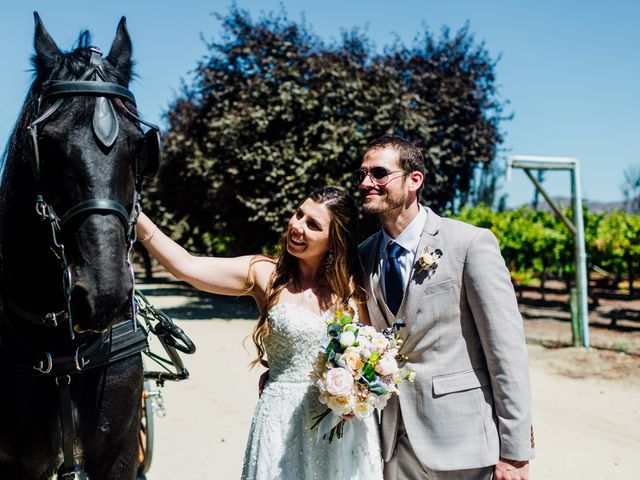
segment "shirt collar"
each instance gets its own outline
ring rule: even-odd
[[[407,251],[415,254],[418,248],[422,232],[423,231],[427,216],[427,212],[423,207],[419,205],[419,211],[415,218],[410,223],[395,239],[391,238],[386,231],[382,228],[383,236],[382,248],[385,249],[389,242],[393,241],[397,243]]]

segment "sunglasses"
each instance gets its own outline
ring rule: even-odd
[[[353,172],[354,179],[359,185],[364,181],[366,177],[370,177],[371,181],[378,186],[383,186],[390,182],[393,178],[390,178],[391,175],[397,173],[401,173],[405,174],[410,173],[405,170],[401,170],[391,171],[383,167],[372,167],[374,168],[366,169],[362,168]]]

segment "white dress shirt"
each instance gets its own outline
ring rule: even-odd
[[[383,293],[386,298],[385,281],[385,271],[384,266],[388,260],[387,249],[387,245],[391,242],[397,243],[405,249],[398,258],[403,281],[404,291],[406,290],[414,264],[421,236],[427,217],[427,211],[419,205],[419,212],[407,227],[394,239],[382,228],[383,239],[380,245],[379,259],[380,285]]]

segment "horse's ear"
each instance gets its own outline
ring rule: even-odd
[[[120,71],[127,79],[130,78],[132,66],[132,62],[131,58],[132,54],[132,44],[126,25],[126,19],[123,15],[118,25],[115,38],[106,59],[110,63]]]
[[[52,68],[62,53],[52,38],[46,30],[38,13],[34,11],[35,27],[34,42],[35,54],[33,59],[37,72],[41,73]]]

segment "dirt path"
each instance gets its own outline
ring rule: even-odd
[[[536,435],[537,458],[532,465],[535,480],[557,479],[594,480],[640,478],[640,386],[636,380],[630,378],[615,381],[602,379],[597,375],[579,379],[557,374],[560,364],[565,368],[572,363],[567,360],[561,363],[554,357],[555,353],[537,345],[529,345],[531,378],[533,395],[533,412]],[[640,375],[640,367],[636,362],[636,370]],[[574,351],[578,359],[581,353]],[[593,352],[596,359],[599,352]]]
[[[196,356],[184,358],[192,378],[180,384],[168,384],[163,390],[167,416],[156,420],[154,459],[148,480],[239,479],[246,437],[257,396],[257,382],[261,369],[249,370],[248,364],[253,355],[251,340],[247,338],[245,350],[243,342],[251,332],[254,311],[250,303],[202,296],[171,282],[142,287],[148,294],[173,296],[152,296],[153,303],[171,313],[188,333],[199,347]],[[640,479],[640,359],[616,353],[567,349],[550,350],[538,345],[529,345],[531,380],[532,378],[537,457],[531,466],[534,480]],[[622,371],[615,364],[623,364]]]

